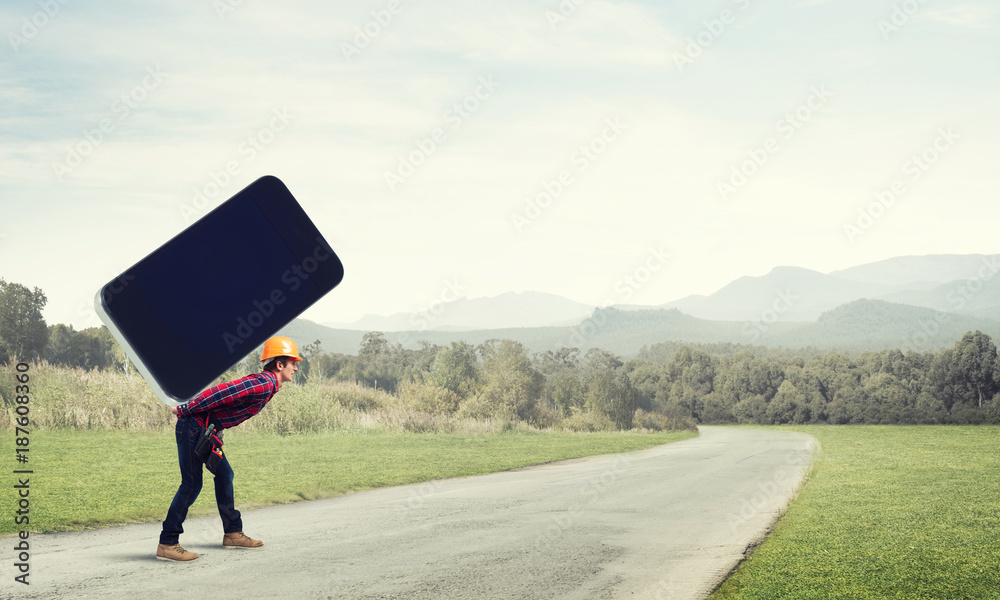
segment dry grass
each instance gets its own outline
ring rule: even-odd
[[[522,431],[533,430],[531,426],[506,419],[477,419],[458,417],[448,410],[431,412],[422,409],[428,404],[426,390],[411,390],[413,394],[395,395],[354,384],[321,380],[299,385],[287,383],[260,413],[239,426],[244,431],[286,434],[328,431],[363,431],[480,434],[492,434],[515,430]],[[141,377],[106,371],[71,369],[40,363],[30,369],[31,418],[33,427],[45,430],[81,430],[154,432],[171,430],[175,422],[167,407],[158,400]],[[0,428],[13,428],[13,388],[0,383],[0,396],[4,410],[0,411]]]

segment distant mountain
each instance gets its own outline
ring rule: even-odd
[[[430,306],[422,312],[400,313],[388,316],[368,315],[352,323],[346,324],[326,323],[331,327],[368,331],[461,331],[523,327],[541,327],[573,324],[590,315],[594,307],[567,299],[557,295],[530,291],[521,293],[510,292],[493,297],[468,299],[462,298]]]
[[[746,320],[760,317],[769,311],[778,314],[782,320],[812,321],[826,310],[860,298],[875,297],[898,290],[890,285],[846,280],[807,269],[795,267],[776,267],[764,276],[739,278],[711,295],[702,297],[700,301],[690,297],[663,306],[667,308],[686,306],[685,312],[703,319],[720,320]]]
[[[903,350],[928,351],[951,346],[967,332],[978,330],[1000,340],[1000,322],[983,319],[925,308],[892,303],[881,300],[857,300],[826,312],[815,322],[801,325],[790,330],[762,336],[760,343],[770,346],[802,347],[811,345],[816,347],[847,350],[878,350],[894,348]]]
[[[303,319],[295,319],[276,334],[287,336],[296,341],[300,349],[318,339],[321,343],[324,352],[357,355],[363,337],[366,332],[362,331],[333,328]]]
[[[597,347],[626,357],[635,356],[643,347],[663,342],[722,343],[792,348],[808,347],[845,351],[880,350],[890,348],[921,351],[936,350],[951,346],[968,331],[979,330],[1000,341],[1000,322],[878,300],[858,300],[826,312],[815,322],[777,320],[717,321],[696,318],[674,309],[624,311],[612,308],[595,310],[591,316],[573,326],[495,329],[468,331],[414,331],[385,333],[386,340],[414,350],[422,342],[444,346],[459,340],[476,345],[491,339],[510,339],[522,342],[531,353],[567,347],[578,347],[582,352]],[[319,338],[325,352],[356,354],[365,331],[334,329],[299,319],[281,331],[304,345]]]
[[[764,276],[740,278],[708,296],[691,296],[663,305],[663,308],[677,308],[699,318],[718,320],[740,320],[758,318],[775,313],[782,320],[812,321],[828,310],[859,299],[880,299],[980,317],[1000,319],[1000,279],[992,276],[1000,270],[1000,255],[931,255],[900,257],[825,274],[797,267],[777,267]]]
[[[974,254],[970,255],[935,255],[898,257],[832,272],[828,275],[859,282],[914,286],[923,283],[931,284],[926,287],[961,279],[991,275],[999,270],[1000,255],[989,255]]]
[[[354,323],[330,327],[302,320],[296,320],[282,331],[305,345],[319,338],[325,350],[356,355],[365,331],[382,331],[391,342],[415,349],[420,341],[442,345],[461,339],[474,345],[496,337],[520,341],[534,353],[562,347],[601,348],[626,356],[635,355],[643,346],[668,341],[824,348],[843,350],[879,350],[887,348],[934,350],[954,344],[967,331],[980,330],[1000,341],[1000,276],[1000,255],[933,255],[900,257],[825,274],[797,267],[778,267],[761,277],[741,277],[708,296],[690,296],[660,307],[625,306],[597,310],[559,296],[535,292],[509,293],[490,298],[460,299],[421,313],[402,313],[386,317],[370,315]]]
[[[923,291],[913,290],[882,296],[885,300],[969,316],[1000,321],[1000,277],[986,279],[972,278],[954,280]]]
[[[738,342],[749,343],[749,338],[740,332],[745,323],[707,321],[684,314],[677,310],[639,310],[630,312],[608,308],[595,310],[591,315],[570,326],[501,328],[464,331],[439,330],[383,332],[387,340],[415,350],[421,342],[445,346],[454,341],[463,341],[476,345],[491,339],[510,339],[523,343],[530,352],[541,352],[566,347],[575,347],[584,352],[590,348],[597,347],[626,356],[634,355],[645,345],[671,340],[690,342]],[[279,333],[293,338],[302,346],[319,339],[325,351],[356,355],[365,331],[336,329],[297,318]],[[782,323],[775,326],[773,332],[783,331],[803,325]]]

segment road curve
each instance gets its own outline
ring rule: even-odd
[[[222,534],[218,516],[189,520],[181,544],[203,556],[189,565],[154,560],[159,523],[31,537],[31,586],[14,583],[13,561],[4,560],[0,596],[22,598],[287,598],[320,599],[646,598],[668,600],[703,598],[742,558],[746,549],[762,537],[798,486],[816,447],[814,438],[793,432],[704,427],[698,438],[632,453],[577,459],[494,474],[369,491],[326,500],[290,504],[243,512],[247,533],[266,542],[261,550],[232,550],[219,548]]]

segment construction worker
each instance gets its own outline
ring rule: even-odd
[[[206,423],[206,419],[215,425],[217,432],[233,427],[258,413],[280,389],[282,384],[292,380],[301,359],[297,346],[289,337],[277,336],[267,340],[264,345],[260,362],[266,363],[262,372],[211,387],[184,405],[171,408],[171,412],[178,417],[175,431],[181,475],[181,483],[170,506],[160,535],[156,558],[162,560],[185,562],[197,559],[199,555],[180,547],[179,539],[188,510],[201,492],[204,462],[194,456],[195,444]],[[233,480],[234,474],[227,460],[224,456],[214,476],[215,493],[224,532],[222,545],[226,548],[261,548],[264,542],[250,538],[243,533],[241,514],[234,506]]]

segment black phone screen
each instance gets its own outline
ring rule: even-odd
[[[283,183],[275,177],[264,177],[254,182],[104,286],[98,295],[99,306],[114,326],[136,362],[168,396],[178,401],[188,400],[340,283],[343,277],[343,264]]]

